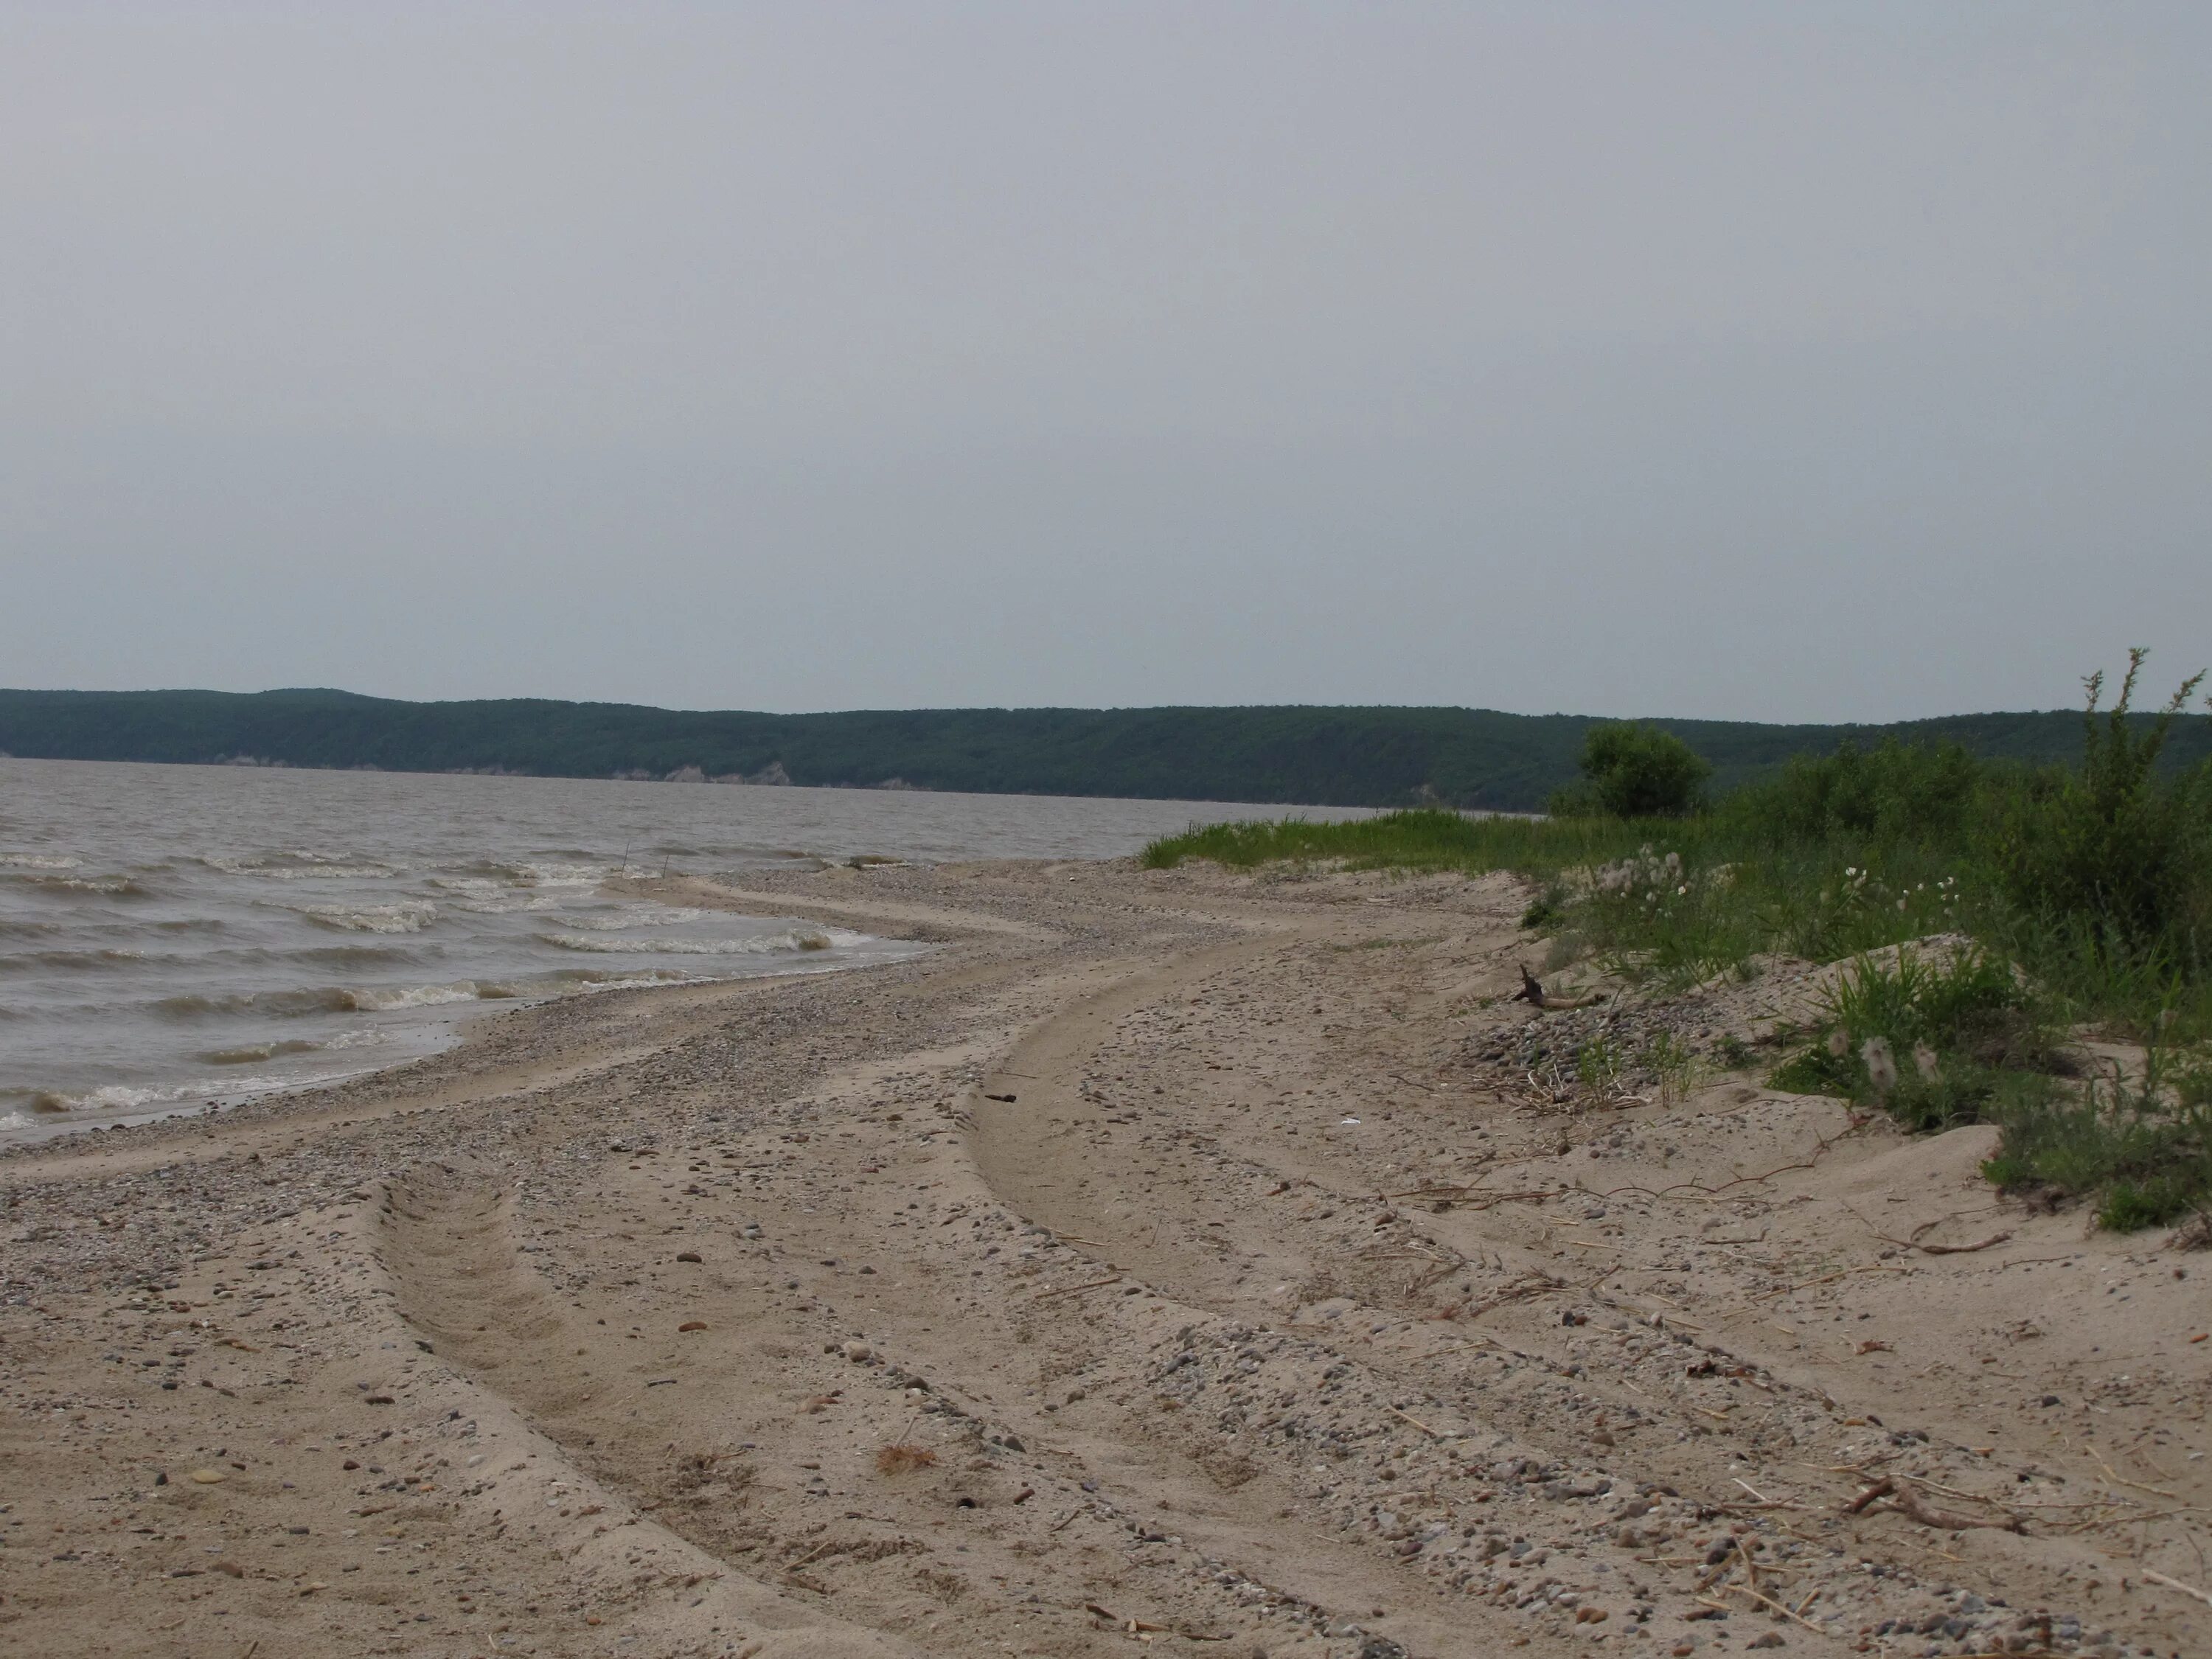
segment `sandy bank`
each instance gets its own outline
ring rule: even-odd
[[[1545,1069],[1566,1020],[1510,1004],[1525,896],[1508,882],[1254,879],[1077,863],[791,873],[740,893],[672,882],[669,893],[939,942],[925,960],[830,976],[613,994],[495,1016],[447,1054],[337,1090],[0,1158],[0,1647],[48,1654],[1019,1654],[1448,1655],[1720,1652],[1765,1646],[1897,1653],[2212,1651],[2212,1609],[2163,1581],[2204,1586],[2207,1261],[2000,1205],[1975,1175],[1984,1131],[1911,1143],[1838,1107],[1708,1070],[1686,1095],[1592,1101]],[[1773,981],[1642,1018],[1755,1038],[1799,992]]]

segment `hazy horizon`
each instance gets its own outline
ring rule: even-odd
[[[2212,660],[2212,327],[2201,292],[2212,248],[2211,13],[2191,5],[1390,5],[1045,8],[940,5],[0,6],[0,582],[9,597],[0,680],[30,689],[343,687],[410,701],[531,696],[702,710],[1377,704],[1836,724],[2076,707],[2080,676],[2150,645],[2149,697]]]
[[[0,687],[0,695],[20,691],[88,694],[187,695],[202,692],[247,696],[322,692],[410,703],[538,701],[595,704],[683,714],[721,714],[793,716],[874,714],[955,713],[983,710],[1006,712],[1138,713],[1177,709],[1320,708],[1437,710],[1578,720],[1679,722],[1711,720],[1738,724],[1788,726],[1891,725],[1903,722],[2023,714],[2079,714],[2083,706],[2079,696],[2070,703],[2038,707],[1959,708],[1873,721],[1814,717],[1785,720],[1742,716],[1683,715],[1661,709],[1637,710],[1562,708],[1508,709],[1478,704],[1285,702],[1266,703],[1017,703],[868,706],[787,709],[638,702],[623,699],[559,697],[525,692],[448,698],[386,696],[335,686],[278,686],[240,689],[179,685],[129,688],[93,686]],[[2135,712],[2149,715],[2163,706],[2172,688],[2153,678],[2137,688]],[[2118,672],[2107,676],[2102,707],[2111,708]],[[2193,702],[2187,712],[2203,718],[2209,712]]]

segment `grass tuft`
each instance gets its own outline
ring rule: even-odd
[[[896,1475],[933,1467],[938,1462],[938,1455],[928,1448],[906,1442],[898,1442],[884,1445],[875,1453],[874,1464],[879,1474]]]

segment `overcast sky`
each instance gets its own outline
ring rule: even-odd
[[[208,4],[0,3],[0,685],[53,687],[332,685],[407,698],[532,695],[769,709],[965,705],[1383,702],[1784,720],[1869,719],[2072,703],[2081,672],[2150,644],[2160,688],[2212,659],[2212,6],[2112,3],[1175,4]]]

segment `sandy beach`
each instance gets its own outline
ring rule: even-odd
[[[1766,1089],[1761,1036],[1812,1008],[1820,975],[1799,963],[1662,1006],[1623,998],[1554,1013],[1508,1000],[1531,953],[1517,880],[1139,871],[1121,860],[792,871],[739,887],[676,878],[640,890],[673,902],[795,916],[938,946],[918,959],[833,975],[613,993],[484,1017],[453,1050],[345,1086],[0,1156],[0,1650],[28,1655],[1078,1656],[1154,1652],[1322,1659],[1801,1650],[1905,1655],[2212,1653],[2205,1536],[2212,1257],[2001,1200],[1978,1175],[1992,1129],[1913,1139],[1838,1103]],[[1744,1066],[1577,1092],[1555,1067],[1606,1020],[1748,1046]]]

